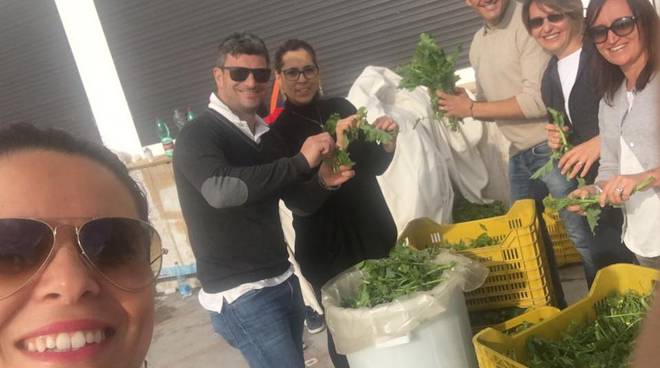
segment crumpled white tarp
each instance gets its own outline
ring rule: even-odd
[[[433,114],[426,87],[419,87],[412,91],[397,88],[401,77],[385,67],[367,66],[355,81],[348,95],[348,100],[357,107],[365,106],[368,110],[368,121],[374,121],[378,116],[389,115],[399,124],[400,129],[395,156],[389,168],[378,180],[397,227],[401,231],[410,220],[420,217],[429,217],[440,223],[451,223],[451,211],[454,195],[451,182],[465,198],[474,203],[487,203],[491,201],[485,197],[485,190],[492,178],[480,150],[485,142],[496,145],[495,150],[502,153],[507,142],[502,142],[499,135],[488,130],[496,129],[492,123],[484,123],[466,117],[458,132],[452,131],[443,124],[432,119]],[[501,164],[490,168],[501,175],[494,180],[506,180],[506,176],[501,173]],[[507,200],[500,187],[495,198]],[[491,156],[490,161],[499,158]]]

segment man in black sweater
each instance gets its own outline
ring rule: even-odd
[[[263,99],[270,76],[268,52],[263,41],[252,34],[232,34],[220,44],[216,66],[213,70],[217,91],[210,96],[209,108],[180,132],[176,144],[173,163],[175,179],[182,210],[197,263],[197,273],[202,285],[199,297],[200,304],[210,312],[214,330],[225,338],[229,344],[239,349],[252,367],[305,367],[302,349],[303,307],[299,284],[289,263],[278,212],[278,202],[281,198],[297,214],[312,213],[323,203],[331,188],[342,184],[355,174],[346,168],[335,174],[321,160],[333,151],[335,143],[327,133],[309,137],[294,157],[287,157],[284,143],[280,136],[270,130],[255,112]]]

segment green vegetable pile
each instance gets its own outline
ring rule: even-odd
[[[433,111],[437,120],[441,121],[444,116],[443,112],[439,109],[436,93],[438,90],[453,94],[455,89],[455,83],[459,78],[455,74],[455,67],[456,61],[460,52],[460,47],[452,54],[446,54],[444,50],[440,48],[432,37],[424,33],[420,34],[420,40],[416,47],[415,53],[410,63],[404,65],[397,69],[397,73],[403,77],[398,87],[412,90],[419,86],[424,86],[428,88],[430,98]],[[453,131],[457,131],[462,120],[452,117],[447,119],[448,127]]]
[[[449,248],[453,249],[457,251],[461,251],[465,250],[485,247],[499,244],[499,242],[487,234],[487,229],[484,225],[480,224],[480,226],[483,231],[477,238],[473,239],[466,239],[468,240],[461,239],[458,243],[453,243],[443,240],[439,247],[445,248]]]
[[[577,205],[585,212],[586,218],[592,232],[595,232],[595,227],[597,226],[600,216],[602,210],[599,203],[599,196],[596,195],[583,198],[575,198],[567,197],[555,198],[551,195],[548,195],[543,201],[545,208],[548,208],[557,212],[567,207]],[[630,194],[643,190],[651,184],[656,179],[650,175],[647,179],[639,183]]]
[[[508,210],[503,202],[496,200],[489,204],[475,204],[468,201],[460,195],[456,195],[454,200],[452,212],[453,220],[454,223],[458,223],[499,216],[506,214]]]
[[[561,368],[570,367],[593,368],[622,368],[628,366],[628,359],[633,349],[633,344],[639,330],[642,321],[649,309],[650,296],[643,296],[633,291],[629,291],[621,295],[613,294],[595,306],[597,319],[589,324],[580,326],[573,324],[559,341],[550,341],[537,337],[531,337],[527,343],[530,368]]]
[[[442,282],[444,271],[451,269],[456,265],[452,262],[447,264],[440,264],[432,261],[438,253],[437,249],[431,248],[420,250],[398,244],[391,252],[388,258],[364,261],[358,266],[363,275],[363,281],[359,288],[358,294],[353,299],[346,299],[342,302],[342,306],[348,308],[359,308],[363,307],[370,308],[383,303],[388,303],[400,297],[420,291],[430,290]]]
[[[573,148],[573,147],[568,141],[569,134],[564,131],[566,124],[562,113],[549,107],[547,109],[551,116],[551,122],[558,127],[559,132],[561,139],[561,146],[559,150],[553,151],[547,163],[532,174],[531,179],[539,179],[549,174],[553,171],[555,163],[559,161],[564,154]],[[585,184],[584,178],[577,176],[578,185],[581,186]],[[566,177],[570,180],[567,173]]]
[[[340,166],[346,166],[351,167],[355,164],[351,159],[347,149],[351,142],[360,139],[369,142],[373,142],[381,144],[390,142],[393,138],[391,133],[374,127],[366,121],[367,111],[365,107],[360,107],[356,114],[356,128],[347,129],[343,138],[344,145],[336,149],[333,156],[329,160],[334,172],[339,171]],[[324,125],[324,130],[329,133],[337,140],[336,131],[337,122],[342,118],[339,114],[335,113],[330,116]]]

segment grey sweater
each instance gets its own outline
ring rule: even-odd
[[[599,125],[601,140],[601,153],[600,166],[596,182],[606,181],[616,175],[620,175],[620,136],[624,140],[641,164],[645,171],[660,167],[660,80],[656,73],[644,89],[635,94],[632,110],[628,111],[625,81],[616,92],[610,106],[603,97],[600,103],[599,112]],[[655,187],[654,191],[660,198],[660,188]]]

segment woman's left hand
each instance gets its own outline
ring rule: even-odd
[[[558,162],[558,166],[562,175],[568,175],[571,179],[576,177],[578,174],[582,177],[586,176],[592,166],[600,157],[600,137],[596,136],[591,139],[576,146],[564,154]]]
[[[636,186],[641,182],[645,180],[648,176],[646,173],[638,173],[640,174],[622,175],[613,177],[603,185],[603,191],[600,196],[599,200],[602,207],[608,202],[614,205],[619,205],[625,201],[629,200],[632,193]]]
[[[382,145],[385,151],[391,153],[395,151],[397,138],[399,129],[398,125],[391,117],[387,116],[382,116],[377,118],[373,125],[374,127],[391,133],[392,137],[392,140]]]

